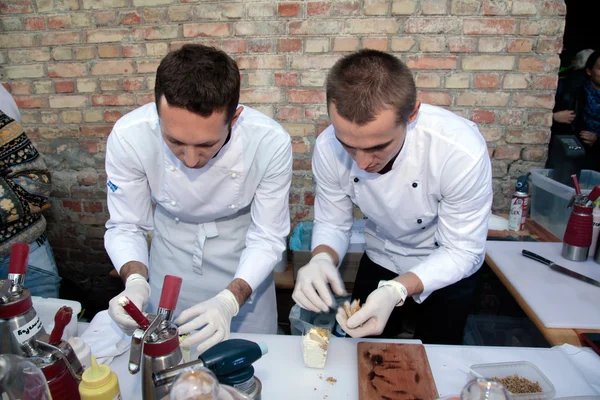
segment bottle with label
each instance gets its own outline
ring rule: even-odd
[[[122,400],[117,375],[106,365],[99,365],[96,360],[96,359],[92,354],[91,359],[91,367],[86,370],[85,371],[82,376],[82,380],[79,386],[79,392],[82,400]]]

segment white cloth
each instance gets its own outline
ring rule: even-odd
[[[116,357],[128,351],[131,344],[131,338],[118,327],[108,314],[107,309],[96,314],[85,331],[80,336],[82,340],[90,346],[91,352],[96,358],[99,363],[108,364]]]
[[[5,86],[0,85],[0,110],[5,114],[11,118],[21,123],[22,121],[19,109],[14,99],[8,91],[3,87]]]
[[[109,218],[104,246],[118,271],[127,261],[139,261],[149,267],[149,278],[152,291],[148,311],[156,312],[164,275],[169,274],[182,277],[183,281],[176,313],[212,297],[222,290],[236,277],[245,280],[253,290],[251,300],[244,305],[232,323],[232,331],[246,331],[239,324],[247,319],[271,333],[272,320],[276,324],[275,299],[272,271],[285,249],[285,238],[289,232],[289,212],[288,199],[291,180],[292,156],[290,137],[280,125],[258,111],[245,107],[232,129],[231,138],[208,165],[200,169],[190,169],[184,166],[169,149],[162,136],[155,104],[151,103],[135,110],[118,120],[108,140],[106,160]],[[145,235],[153,228],[153,235],[150,260]],[[156,203],[156,210],[153,216],[152,203]]]
[[[410,271],[416,274],[424,284],[424,293],[413,297],[418,302],[424,301],[433,291],[447,286],[473,274],[479,269],[484,260],[488,218],[491,212],[492,197],[491,166],[486,143],[475,124],[441,108],[422,104],[415,121],[408,126],[405,142],[390,171],[385,174],[370,173],[360,170],[336,138],[333,126],[328,127],[317,139],[313,159],[313,171],[316,181],[315,218],[312,240],[312,249],[324,244],[334,249],[342,259],[347,250],[352,222],[353,203],[359,206],[368,219],[365,229],[366,252],[371,260],[389,270],[400,274]]]

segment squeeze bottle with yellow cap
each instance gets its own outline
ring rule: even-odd
[[[96,360],[95,356],[91,355],[91,367],[85,370],[82,376],[82,380],[79,386],[79,392],[82,400],[122,400],[117,375],[106,365],[99,365]]]

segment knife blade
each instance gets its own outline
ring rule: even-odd
[[[593,285],[600,287],[600,282],[581,274],[563,267],[535,253],[531,252],[527,250],[522,250],[522,255],[526,257],[534,260],[549,266],[553,270],[571,277]]]

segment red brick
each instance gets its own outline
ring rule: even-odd
[[[357,15],[359,12],[360,4],[357,0],[352,2],[346,2],[334,3],[334,14],[337,16],[342,16]]]
[[[555,90],[557,87],[558,80],[558,76],[556,75],[550,75],[548,76],[536,76],[533,81],[532,85],[532,89],[550,89]]]
[[[447,39],[450,52],[463,52],[470,53],[475,52],[476,48],[476,39],[467,37],[451,37]]]
[[[330,122],[327,120],[319,119],[318,121],[317,119],[317,132],[316,137],[318,137],[328,126],[329,128]]]
[[[98,153],[98,143],[93,141],[80,141],[79,144],[81,148],[88,151],[88,152],[93,154]]]
[[[230,54],[244,53],[246,50],[246,39],[224,39],[222,44],[221,49],[227,53]]]
[[[293,170],[296,171],[302,170],[305,171],[310,171],[312,170],[312,166],[311,159],[309,158],[305,158],[299,159],[297,158],[293,160]],[[298,199],[297,203],[298,201],[299,203],[299,197]]]
[[[48,17],[48,25],[49,29],[66,29],[71,28],[71,19],[69,15],[53,15]]]
[[[275,76],[275,84],[278,86],[296,86],[297,84],[297,74],[295,73],[275,73],[274,78]]]
[[[388,50],[388,39],[386,38],[363,38],[362,41],[362,48],[367,49],[372,49],[381,51],[385,51],[384,52]]]
[[[322,90],[310,90],[296,89],[292,89],[288,91],[288,102],[293,103],[305,103],[309,104],[320,103],[325,103],[325,92]]]
[[[559,64],[559,61],[557,57],[553,57],[546,59],[541,59],[529,57],[527,58],[522,58],[519,60],[518,69],[519,72],[545,72],[549,73],[555,71]]]
[[[33,91],[31,82],[17,81],[11,83],[9,87],[10,91],[13,95],[32,94]]]
[[[105,122],[109,123],[113,123],[117,121],[122,115],[123,114],[119,111],[115,110],[111,110],[109,111],[105,111],[104,114],[104,118]]]
[[[98,56],[101,58],[115,58],[119,56],[119,48],[118,46],[110,45],[101,45],[99,46],[98,47]]]
[[[25,30],[45,30],[46,28],[46,19],[43,17],[29,17],[24,19],[25,25]]]
[[[494,159],[500,159],[519,160],[521,152],[521,147],[508,145],[504,145],[496,147],[494,155]]]
[[[304,195],[304,204],[307,205],[314,205],[314,203],[315,197],[313,192],[305,192]]]
[[[474,81],[474,86],[477,88],[495,88],[499,87],[499,78],[498,74],[486,73],[479,74],[475,74]]]
[[[543,2],[541,10],[541,15],[547,16],[554,15],[566,15],[567,9],[564,0],[549,0]]]
[[[122,45],[122,56],[128,58],[137,58],[142,56],[143,54],[143,50],[142,45],[138,44],[135,44],[131,45]]]
[[[55,81],[55,92],[58,93],[71,93],[75,91],[75,84],[73,80],[67,80],[63,81]]]
[[[101,26],[115,25],[117,22],[117,12],[113,11],[102,11],[93,13],[96,23],[96,25]]]
[[[271,52],[273,49],[273,42],[271,39],[257,38],[259,39],[254,38],[248,39],[247,44],[248,52],[254,53],[258,53]]]
[[[331,7],[331,3],[329,2],[311,2],[307,3],[307,15],[309,16],[324,15],[328,14],[329,11]]]
[[[136,105],[141,106],[155,101],[154,93],[147,93],[143,94],[138,94],[136,97]]]
[[[550,130],[546,129],[542,130],[536,130],[514,129],[512,130],[507,130],[504,139],[509,143],[537,144],[547,144],[550,134]]]
[[[35,5],[35,0],[14,0],[10,1],[0,1],[0,15],[17,14],[21,14],[32,13],[36,12]]]
[[[432,92],[426,91],[428,92],[418,92],[418,97],[423,103],[441,106],[448,106],[451,104],[452,98],[451,94],[447,92]]]
[[[410,57],[406,62],[407,66],[412,69],[438,69],[442,70],[447,69],[456,69],[457,59],[456,57],[424,57]]]
[[[283,106],[278,108],[278,115],[279,119],[286,120],[301,120],[302,118],[302,108],[300,107],[287,106]]]
[[[84,137],[94,137],[99,138],[104,137],[108,137],[112,129],[112,126],[101,126],[85,125],[81,127],[81,135]]]
[[[91,67],[91,75],[120,75],[131,74],[136,73],[132,61],[124,60],[119,60],[117,61],[99,61]]]
[[[514,19],[480,18],[475,19],[465,19],[463,22],[463,33],[469,35],[504,35],[516,33],[516,22]]]
[[[289,197],[289,203],[292,204],[299,204],[300,202],[300,197],[298,193],[296,193],[290,192]],[[295,159],[294,161],[296,161]],[[294,166],[295,168],[295,165]]]
[[[84,202],[84,210],[85,212],[94,213],[99,213],[103,212],[103,204],[99,202],[86,202],[88,201]]]
[[[278,42],[278,52],[297,52],[301,51],[302,47],[302,40],[300,39],[280,39]]]
[[[513,100],[514,104],[518,107],[537,108],[543,108],[552,109],[554,104],[554,95],[532,95],[521,93],[515,93],[513,96]]]
[[[144,85],[143,80],[143,78],[132,78],[128,79],[124,79],[123,82],[123,90],[128,91],[137,91],[142,90]]]
[[[477,109],[472,111],[472,115],[471,120],[476,123],[489,124],[490,124],[494,123],[495,119],[495,111]]]
[[[546,159],[547,150],[547,146],[533,146],[529,147],[525,147],[522,154],[522,159],[525,161],[530,161],[541,162]]]
[[[41,37],[41,45],[48,45],[52,46],[72,44],[79,43],[81,42],[81,32],[46,32]]]
[[[134,95],[130,94],[106,95],[107,94],[99,94],[95,95],[92,95],[92,106],[130,106],[135,105]]]
[[[308,153],[309,149],[309,146],[301,139],[292,139],[292,149],[294,154],[304,154]]]
[[[7,91],[10,92],[11,92],[11,85],[7,82],[2,82],[2,84]]]
[[[278,6],[278,13],[280,17],[294,17],[299,15],[300,9],[300,4],[298,3],[279,3]]]
[[[135,30],[135,36],[140,40],[161,40],[172,39],[177,38],[179,29],[178,25],[167,25],[163,26],[155,26],[151,27],[139,28]]]
[[[140,24],[141,20],[141,18],[140,14],[136,11],[130,11],[126,12],[122,12],[119,14],[119,18],[120,24],[127,25],[133,25]]]
[[[66,208],[70,209],[72,211],[77,212],[81,212],[82,210],[81,202],[69,200],[63,200],[62,203],[63,207]]]
[[[230,24],[226,23],[197,23],[193,24],[183,24],[183,36],[187,38],[202,37],[210,37],[231,36],[231,28]]]
[[[523,119],[524,115],[523,111],[515,110],[506,110],[501,113],[500,120],[500,124],[504,125],[513,126],[523,125]]]
[[[508,43],[508,52],[513,53],[527,53],[532,51],[534,42],[533,39],[528,39],[521,38],[517,39],[510,39]]]
[[[43,97],[23,96],[13,96],[15,101],[19,108],[25,108],[29,109],[38,108],[48,108],[48,99]]]
[[[482,15],[506,15],[509,13],[510,5],[511,3],[505,1],[489,0],[485,0],[483,4],[482,11]]]

